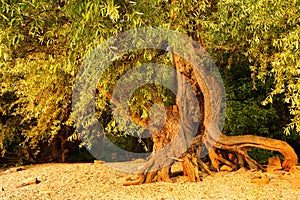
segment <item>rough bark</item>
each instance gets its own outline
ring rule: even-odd
[[[203,125],[205,128],[205,134],[201,139],[211,151],[215,151],[213,147],[235,153],[240,164],[246,162],[252,168],[257,168],[264,169],[257,162],[248,156],[246,147],[253,147],[260,148],[273,151],[278,151],[283,155],[285,159],[282,165],[283,169],[288,171],[297,164],[298,160],[296,153],[290,145],[283,141],[278,140],[274,139],[256,136],[252,135],[232,136],[227,136],[221,133],[218,126],[220,116],[221,100],[222,99],[220,86],[216,80],[214,80],[214,77],[208,75],[205,70],[200,71],[196,69],[194,72],[196,75],[197,81],[202,92],[204,97],[204,103],[205,109]],[[211,160],[215,160],[218,162],[223,162],[221,158],[217,154],[211,153],[209,155]],[[213,167],[219,170],[219,166],[217,165]]]
[[[164,128],[158,133],[152,136],[154,144],[153,152],[147,163],[139,172],[139,179],[127,181],[124,185],[130,185],[148,183],[155,181],[164,181],[171,182],[170,175],[170,167],[176,159],[183,162],[184,175],[188,176],[189,180],[192,182],[200,181],[199,171],[204,171],[212,175],[210,168],[219,171],[222,166],[227,166],[232,170],[244,167],[265,170],[265,168],[258,163],[246,153],[252,147],[280,152],[285,158],[281,168],[288,171],[297,164],[298,159],[296,154],[291,146],[283,141],[251,135],[235,136],[226,136],[219,130],[220,112],[222,100],[221,89],[217,80],[211,75],[207,71],[205,67],[191,69],[179,55],[174,54],[174,63],[177,71],[190,80],[194,90],[198,91],[202,94],[197,94],[201,116],[195,116],[192,107],[196,105],[187,105],[190,103],[187,94],[187,88],[180,77],[178,79],[178,93],[179,99],[184,96],[178,106],[178,110],[173,108],[167,110],[167,119]],[[190,138],[189,130],[193,125],[192,123],[197,120],[201,120],[201,125],[184,154],[179,153],[186,147]],[[203,143],[209,151],[210,167],[200,159],[200,151]],[[183,130],[179,128],[180,120],[186,129]],[[200,50],[195,48],[195,54],[203,54]]]

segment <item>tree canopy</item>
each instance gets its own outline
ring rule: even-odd
[[[98,0],[92,1],[56,0],[27,1],[4,0],[0,1],[0,81],[0,148],[3,154],[17,151],[21,157],[34,157],[41,153],[43,144],[52,144],[57,137],[63,140],[75,136],[71,107],[73,83],[82,63],[90,51],[107,39],[123,31],[141,27],[158,27],[170,29],[189,35],[207,49],[219,68],[226,86],[227,104],[226,123],[224,129],[225,133],[232,135],[240,134],[248,131],[254,134],[286,139],[284,134],[300,133],[300,96],[299,67],[300,2],[292,0],[282,1],[250,0],[184,1],[164,0],[136,1],[122,0],[108,1]],[[113,135],[130,134],[116,125],[111,117],[110,102],[109,97],[115,84],[124,73],[133,68],[149,61],[165,64],[171,63],[172,57],[155,50],[148,49],[136,51],[122,57],[111,65],[104,78],[99,82],[97,90],[101,91],[96,97],[97,116],[107,132]],[[159,98],[166,104],[171,105],[175,103],[171,92],[164,88],[155,86],[156,94],[149,85],[136,91],[136,97],[132,99],[131,109],[136,118],[148,120],[149,112],[149,101],[154,101]],[[144,121],[138,120],[138,124]]]

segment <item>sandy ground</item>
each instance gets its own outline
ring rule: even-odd
[[[275,171],[271,173],[254,172],[242,170],[234,172],[218,172],[212,177],[207,175],[201,182],[195,183],[188,182],[184,176],[173,178],[174,183],[166,183],[162,182],[132,186],[121,186],[126,178],[135,175],[119,171],[106,164],[79,163],[77,164],[43,164],[23,167],[23,170],[19,171],[15,168],[0,172],[0,200],[20,199],[24,200],[29,199],[110,199],[157,199],[161,200],[170,199],[255,199],[300,199],[300,170],[298,166],[293,172]],[[22,186],[22,184],[36,178],[41,182],[41,183]],[[122,165],[121,162],[116,165]]]

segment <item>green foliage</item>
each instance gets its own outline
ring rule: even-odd
[[[15,1],[2,1],[0,5],[1,13],[0,21],[1,25],[0,46],[0,52],[1,84],[0,95],[1,101],[0,146],[3,154],[7,150],[9,151],[24,150],[28,156],[30,151],[35,155],[40,151],[40,142],[50,142],[59,134],[63,136],[68,126],[66,123],[69,117],[71,96],[71,79],[72,74],[66,62],[68,53],[65,49],[66,36],[67,34],[65,27],[68,23],[63,12],[59,11],[59,6],[56,2],[40,1],[25,1],[21,2]]]
[[[150,0],[133,1],[121,0],[69,1],[27,0],[23,1],[11,0],[1,0],[0,6],[0,152],[22,152],[29,156],[39,155],[41,143],[50,143],[56,138],[61,137],[66,138],[70,136],[76,138],[71,110],[72,86],[83,61],[96,46],[117,33],[139,27],[163,27],[185,33],[207,47],[223,74],[228,97],[227,122],[223,131],[228,134],[256,134],[271,137],[280,137],[281,129],[287,125],[285,133],[300,132],[300,127],[299,44],[300,26],[299,1],[236,0],[202,1],[188,0],[184,1]],[[97,118],[108,134],[112,134],[122,147],[125,137],[131,134],[122,123],[116,123],[112,117],[113,102],[108,98],[118,80],[129,70],[146,63],[152,62],[171,65],[172,61],[170,54],[149,49],[128,53],[111,64],[97,84],[96,102]],[[159,102],[168,106],[174,104],[174,94],[162,86],[156,85],[145,85],[135,92],[130,101],[130,110],[134,116],[147,121],[151,104]],[[261,103],[273,103],[264,107]]]
[[[226,105],[226,122],[223,131],[225,134],[234,135],[253,134],[268,137],[278,137],[282,131],[282,127],[286,124],[278,125],[284,120],[289,120],[283,118],[286,116],[279,116],[281,107],[269,106],[263,106],[261,103],[270,90],[269,81],[264,84],[259,81],[256,85],[256,90],[251,80],[251,72],[248,66],[243,66],[244,63],[240,62],[237,60],[233,59],[234,61],[230,68],[226,68],[222,70],[223,80],[226,87],[226,96],[227,100]]]
[[[129,105],[127,105],[132,118],[129,119],[125,118],[119,119],[112,118],[112,114],[119,114],[118,112],[122,112],[122,109],[118,110],[116,106],[114,113],[111,108],[115,106],[111,99],[107,99],[113,92],[115,85],[119,80],[119,77],[123,77],[124,82],[132,83],[136,80],[140,80],[140,78],[133,76],[124,76],[132,68],[141,66],[143,64],[147,64],[151,60],[157,64],[161,63],[170,64],[171,55],[163,54],[159,54],[158,52],[151,50],[139,51],[137,56],[133,54],[130,60],[127,60],[127,55],[123,58],[114,62],[113,65],[107,68],[97,86],[102,89],[97,96],[96,94],[96,102],[97,116],[105,128],[105,131],[110,134],[117,134],[126,136],[129,135],[133,136],[135,132],[143,133],[145,130],[135,124],[128,126],[128,121],[135,117],[141,123],[146,124],[149,117],[149,110],[153,104],[158,104],[168,106],[174,105],[175,101],[175,96],[171,91],[161,85],[149,84],[143,85],[133,92],[131,97],[125,96],[129,94],[124,94],[121,92],[122,98],[129,99]],[[168,76],[168,71],[166,71],[164,76]],[[152,75],[146,75],[151,79]],[[154,73],[153,76],[157,76]]]
[[[293,117],[288,125],[285,129],[285,133],[289,134],[291,129],[295,128],[297,132],[300,132],[300,105],[299,96],[300,92],[299,71],[300,73],[299,58],[300,14],[299,10],[300,2],[292,0],[282,1],[250,0],[243,1],[221,0],[217,3],[216,11],[211,15],[207,14],[203,19],[202,24],[204,36],[207,46],[211,49],[211,53],[215,56],[220,54],[215,51],[222,49],[228,51],[232,57],[239,55],[246,57],[256,81],[260,80],[264,82],[267,78],[273,81],[272,89],[268,94],[267,98],[263,102],[264,105],[274,102],[274,97],[280,94],[284,94],[283,102],[288,104],[290,113]]]
[[[250,151],[249,152],[249,156],[257,161],[261,164],[268,164],[268,158],[275,156],[278,156],[282,159],[280,160],[284,160],[283,156],[280,153],[266,150],[262,149],[254,148]]]

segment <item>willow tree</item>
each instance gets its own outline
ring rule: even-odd
[[[139,51],[137,47],[131,54],[119,58],[119,54],[124,53],[123,46],[129,46],[141,42],[147,42],[142,35],[137,35],[137,40],[127,39],[124,34],[116,35],[117,40],[110,41],[107,45],[107,59],[103,56],[98,57],[99,62],[92,59],[92,63],[86,62],[83,66],[87,71],[83,69],[79,74],[79,82],[75,89],[76,93],[75,98],[79,99],[86,94],[85,100],[80,104],[74,106],[78,112],[75,113],[77,123],[83,122],[79,128],[87,142],[91,128],[96,121],[91,119],[90,123],[83,118],[90,119],[85,115],[89,115],[92,97],[90,92],[91,86],[85,87],[86,78],[93,74],[99,74],[91,66],[103,65],[102,61],[107,65],[112,64],[111,68],[105,72],[105,77],[114,76],[112,83],[108,77],[100,82],[97,88],[99,93],[98,98],[110,99],[112,104],[117,108],[113,112],[119,112],[118,107],[122,108],[123,104],[120,100],[127,86],[123,85],[122,94],[114,96],[114,91],[120,76],[124,75],[127,71],[145,61],[155,61],[163,53],[159,51],[171,52],[172,58],[170,63],[180,75],[188,79],[197,94],[198,105],[194,104],[188,88],[180,76],[176,77],[177,97],[181,102],[166,109],[166,120],[164,128],[152,135],[154,146],[148,161],[140,170],[138,179],[127,181],[125,185],[149,183],[155,180],[170,181],[170,168],[176,159],[182,160],[185,173],[191,181],[199,181],[199,171],[201,167],[210,174],[210,166],[217,171],[223,165],[227,165],[234,169],[245,166],[261,170],[265,169],[247,154],[248,147],[260,148],[282,153],[285,158],[282,165],[285,170],[290,170],[297,162],[297,156],[292,148],[285,142],[273,139],[249,135],[230,137],[222,134],[219,125],[222,100],[222,90],[217,80],[204,70],[194,69],[191,63],[187,62],[172,44],[164,45],[162,40],[152,41],[154,43],[161,43],[161,47],[154,51]],[[199,43],[185,46],[187,57],[193,57],[188,53],[201,57],[205,56],[204,50],[198,46],[200,44],[207,48],[204,38],[201,37],[203,32],[202,26],[213,24],[216,16],[206,12],[223,12],[218,4],[211,4],[207,2],[202,2],[187,4],[171,0],[168,5],[163,2],[149,2],[147,5],[157,8],[154,12],[149,13],[140,3],[132,2],[138,10],[137,14],[141,15],[144,23],[172,28],[181,31]],[[133,115],[130,119],[125,113],[118,125],[113,118],[109,130],[120,131],[129,135],[132,129],[122,129],[127,128],[126,123],[134,118],[136,123],[143,126],[148,126],[148,109],[152,106],[132,103],[128,102],[130,108],[128,112]],[[145,99],[154,102],[160,99],[155,95],[159,87],[146,87],[137,93],[137,97],[131,97],[145,104]],[[199,155],[203,147],[209,149],[209,165],[202,162]],[[199,129],[194,130],[193,122],[200,122]],[[104,108],[106,101],[99,101],[98,106]],[[132,81],[135,86],[135,79],[140,77],[136,76],[126,81]],[[97,77],[89,85],[96,85]],[[227,50],[225,46],[218,46],[218,49]],[[211,20],[203,24],[202,19]],[[129,99],[127,91],[124,98]],[[117,56],[118,61],[111,63]],[[160,16],[163,22],[154,16]],[[93,53],[87,60],[93,58]],[[215,151],[222,152],[222,156]],[[183,123],[185,128],[180,127]],[[151,42],[151,37],[147,38]],[[149,48],[154,48],[151,44]],[[158,97],[162,97],[161,92]],[[182,152],[183,148],[187,151]]]
[[[154,145],[153,152],[147,162],[139,171],[139,178],[135,180],[130,180],[123,185],[129,185],[146,183],[150,183],[154,180],[172,182],[170,169],[175,160],[180,160],[183,165],[184,174],[193,182],[200,181],[199,171],[205,171],[211,174],[210,167],[219,171],[221,166],[225,165],[229,166],[232,170],[242,167],[247,167],[255,169],[265,170],[265,168],[249,156],[247,152],[249,147],[254,147],[279,152],[286,158],[282,164],[283,169],[288,171],[297,164],[298,159],[293,149],[290,145],[283,141],[251,135],[235,136],[227,136],[222,133],[219,127],[222,102],[222,89],[219,81],[209,72],[210,62],[206,63],[200,68],[193,67],[194,62],[189,63],[175,52],[171,51],[173,56],[173,63],[175,68],[180,74],[176,79],[178,104],[167,110],[165,126],[161,131],[152,135]],[[205,57],[207,55],[203,49],[196,45],[186,45],[187,52],[191,51],[195,54],[186,57]],[[182,77],[187,78],[193,87],[198,93],[197,97],[199,101],[193,101],[189,88]],[[203,148],[208,149],[209,164],[202,162],[200,158]],[[200,126],[195,130],[195,122],[199,122]],[[182,153],[183,148],[186,152]],[[191,132],[196,131],[194,135]]]
[[[229,52],[235,55],[240,53],[249,59],[250,68],[253,72],[253,78],[263,79],[274,75],[274,89],[265,102],[272,102],[272,96],[283,92],[286,84],[287,89],[285,101],[290,102],[291,114],[295,116],[292,123],[287,127],[286,132],[293,128],[297,129],[297,118],[298,101],[297,92],[299,64],[298,60],[299,18],[297,10],[297,2],[293,1],[281,3],[280,7],[288,10],[280,13],[275,9],[279,6],[275,2],[251,1],[244,2],[220,1],[212,3],[206,2],[199,3],[193,6],[182,5],[175,1],[171,1],[170,16],[172,27],[186,27],[187,34],[211,51],[216,56],[221,51]],[[209,172],[208,168],[199,158],[202,142],[209,150],[210,162],[214,169],[219,170],[220,165],[227,165],[234,169],[247,165],[251,168],[260,169],[265,169],[247,154],[247,147],[252,147],[281,152],[285,158],[282,164],[284,170],[290,170],[297,162],[298,158],[294,151],[286,142],[252,135],[247,135],[230,137],[222,134],[218,126],[221,103],[221,90],[217,82],[211,76],[206,76],[205,71],[190,70],[189,65],[175,53],[173,57],[175,68],[187,77],[203,95],[199,95],[200,108],[203,113],[202,126],[194,139],[187,152],[181,156],[185,173],[191,181],[199,181],[199,167]],[[125,185],[147,183],[152,182],[157,175],[157,180],[170,181],[170,167],[173,163],[167,158],[178,157],[175,150],[167,153],[165,160],[158,159],[155,152],[145,166],[141,169],[137,180],[126,182]],[[165,147],[167,143],[177,138],[172,134],[177,133],[178,125],[178,114],[171,110],[168,116],[165,129],[153,137],[155,150]],[[188,25],[183,23],[177,24],[186,16],[191,16],[187,13],[199,14],[198,19],[189,18]],[[184,94],[185,89],[180,79],[178,79],[178,90],[179,96]],[[189,115],[181,117],[184,123],[188,123],[196,116]],[[213,14],[203,15],[200,4]],[[195,52],[200,52],[195,46],[189,47]],[[187,103],[181,110],[190,109]],[[223,152],[222,156],[216,153],[216,149]],[[183,144],[187,137],[180,137]],[[175,4],[180,7],[185,9],[176,9]],[[156,170],[157,166],[161,165],[162,169]],[[285,29],[284,34],[277,30]],[[186,136],[184,129],[181,134]],[[214,95],[209,94],[213,91]]]
[[[1,121],[0,148],[5,150],[15,140],[15,146],[22,146],[26,153],[36,154],[43,149],[41,144],[50,143],[56,139],[63,143],[72,133],[73,117],[70,113],[72,85],[83,61],[96,46],[101,44],[107,39],[123,31],[147,26],[171,29],[187,35],[209,51],[213,58],[217,60],[222,53],[229,52],[235,55],[243,54],[253,66],[254,77],[263,78],[274,77],[275,89],[271,96],[286,90],[286,101],[291,103],[291,113],[295,117],[292,125],[298,125],[298,96],[297,76],[299,71],[298,60],[299,17],[297,11],[298,1],[277,2],[251,1],[187,1],[183,2],[163,0],[151,1],[79,1],[4,1],[0,3],[1,33],[0,41],[1,77]],[[222,163],[235,168],[245,165],[256,168],[262,167],[247,155],[246,146],[262,148],[281,152],[285,157],[283,164],[284,169],[289,170],[297,161],[297,156],[287,143],[271,139],[247,135],[234,137],[229,137],[222,134],[218,127],[220,104],[220,91],[218,84],[207,84],[205,71],[192,70],[191,65],[169,48],[167,44],[158,49],[137,50],[123,56],[111,65],[102,81],[95,83],[95,88],[90,92],[95,92],[97,114],[98,118],[107,131],[113,134],[132,134],[115,123],[107,104],[113,104],[118,108],[118,102],[112,99],[112,89],[122,75],[142,62],[155,62],[171,65],[190,81],[198,99],[200,116],[187,115],[180,118],[189,127],[191,121],[198,120],[200,125],[193,135],[195,136],[184,154],[179,155],[174,151],[169,151],[168,158],[183,159],[186,172],[192,181],[200,180],[197,171],[200,166],[208,171],[208,167],[199,158],[199,152],[204,144],[210,151],[209,156],[212,167],[218,170]],[[142,126],[147,125],[150,105],[146,101],[162,101],[166,107],[167,120],[163,129],[152,137],[155,153],[164,147],[175,138],[178,127],[178,116],[187,108],[184,100],[181,106],[175,104],[169,91],[159,86],[146,86],[137,92],[137,98],[133,98],[130,107],[134,120]],[[141,170],[139,179],[128,184],[151,182],[156,175],[162,180],[169,181],[169,169],[175,159],[158,159],[153,152],[148,162]],[[176,82],[179,97],[187,97],[185,86],[179,77]],[[196,55],[203,56],[198,46],[186,47]],[[230,161],[232,155],[238,160],[237,164]],[[215,151],[224,151],[224,156],[220,157]],[[287,12],[277,12],[278,5]],[[210,83],[216,83],[212,77],[207,76]],[[213,89],[215,98],[209,95]],[[179,144],[187,144],[184,138]],[[97,122],[91,121],[87,128]],[[111,51],[117,51],[112,44]],[[285,66],[289,66],[289,71],[285,71]],[[254,18],[261,15],[260,20]],[[172,53],[166,55],[166,50]],[[87,130],[85,135],[91,134]],[[227,63],[230,67],[230,58]],[[281,74],[285,75],[283,80]]]

